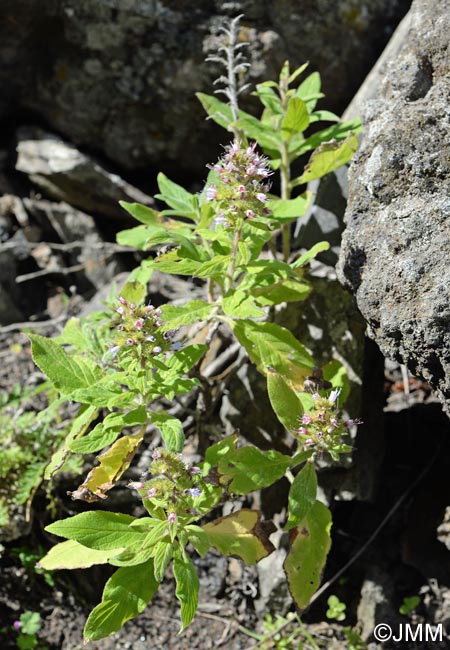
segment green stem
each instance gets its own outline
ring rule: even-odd
[[[242,225],[235,231],[232,245],[231,256],[231,260],[226,274],[227,276],[224,288],[224,293],[231,289],[233,285],[234,275],[236,267],[237,256],[238,252],[238,246],[240,239],[242,231]]]
[[[281,160],[280,165],[281,195],[281,200],[289,200],[291,195],[291,185],[290,187],[291,176],[288,146],[288,141],[282,137],[282,143],[280,149],[280,156]],[[289,224],[284,224],[282,227],[282,240],[283,258],[286,263],[289,261],[290,253],[290,229]],[[286,115],[288,104],[287,88],[283,83],[280,87],[280,92],[283,115],[283,117]]]

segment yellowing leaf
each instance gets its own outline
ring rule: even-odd
[[[78,569],[90,567],[94,565],[107,563],[111,557],[121,552],[121,548],[110,550],[99,550],[86,547],[74,540],[68,540],[54,546],[39,562],[37,567],[48,570],[67,569]]]
[[[289,535],[290,549],[285,559],[284,566],[288,581],[289,590],[298,608],[303,609],[308,605],[311,598],[319,586],[322,572],[331,544],[330,534],[331,524],[331,513],[325,505],[317,501],[297,528],[291,530]]]
[[[342,142],[335,141],[324,143],[317,148],[312,155],[308,163],[302,176],[298,179],[299,183],[306,183],[312,180],[322,177],[345,164],[350,160],[357,149],[358,145],[358,139],[355,134],[351,134]]]
[[[70,493],[71,498],[92,502],[107,498],[106,493],[113,487],[116,482],[128,468],[132,460],[137,449],[143,438],[143,430],[139,434],[123,436],[112,445],[111,448],[99,456],[100,465],[92,469],[83,483],[76,491]]]
[[[270,522],[264,524],[260,521],[261,515],[260,511],[246,509],[241,510],[206,524],[203,529],[207,534],[211,544],[224,555],[231,555],[241,557],[247,564],[255,564],[260,560],[273,552],[274,548],[268,537],[275,529]]]

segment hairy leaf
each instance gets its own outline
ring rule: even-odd
[[[122,550],[140,538],[145,539],[145,533],[135,527],[129,525],[136,519],[128,515],[98,510],[80,513],[72,517],[52,523],[45,530],[53,534],[70,540],[74,540],[87,547],[93,549],[105,551],[118,549]]]
[[[173,564],[173,571],[176,582],[176,596],[180,603],[181,607],[181,617],[182,625],[181,630],[184,630],[192,620],[197,610],[198,602],[199,580],[194,566],[191,560],[186,556],[184,556],[179,550],[174,553]]]

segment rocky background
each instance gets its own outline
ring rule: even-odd
[[[378,647],[371,636],[376,622],[405,623],[398,611],[404,597],[419,594],[422,601],[415,622],[450,623],[449,502],[449,424],[438,400],[450,411],[449,256],[450,0],[413,0],[391,0],[175,1],[139,0],[0,0],[0,271],[1,389],[34,376],[26,341],[20,330],[26,325],[47,336],[57,333],[67,317],[98,308],[112,281],[121,281],[140,259],[133,250],[115,244],[115,234],[131,223],[117,204],[120,199],[154,205],[155,177],[159,170],[197,190],[228,136],[205,119],[194,92],[210,92],[219,71],[205,61],[224,19],[243,13],[242,39],[250,42],[251,83],[275,77],[286,57],[294,67],[307,60],[322,76],[327,109],[363,117],[362,144],[348,175],[341,169],[313,187],[317,201],[292,234],[297,248],[328,238],[333,249],[311,268],[312,300],[300,309],[291,306],[279,316],[323,363],[332,355],[345,363],[354,389],[349,409],[365,421],[355,440],[356,451],[350,466],[321,471],[323,497],[333,501],[335,539],[325,579],[332,577],[361,548],[389,512],[387,523],[368,550],[332,589],[348,604],[347,626],[356,624],[372,650]],[[170,583],[148,611],[113,639],[96,644],[95,648],[247,648],[253,644],[237,624],[256,630],[265,612],[286,613],[291,605],[280,573],[283,549],[253,570],[219,557],[198,567],[203,582],[200,615],[184,637],[176,638],[176,608]],[[40,637],[50,650],[81,648],[81,632],[86,612],[98,599],[105,576],[76,572],[52,589],[10,553],[1,560],[4,579],[0,594],[0,611],[7,623],[25,609],[41,610],[45,623]],[[275,424],[266,412],[254,369],[222,340],[211,363],[211,377],[233,364],[239,369],[227,383],[220,410],[220,423],[227,432],[239,423],[244,410],[254,443],[271,439]],[[339,625],[325,624],[326,599],[314,605],[304,619],[330,648],[349,648]],[[20,512],[14,529],[1,537],[7,549],[47,543],[38,521],[29,526]],[[193,285],[155,278],[154,290],[164,302],[196,291]],[[262,493],[262,508],[273,516],[279,492]],[[16,648],[14,636],[5,629],[1,647]],[[248,111],[256,109],[250,96],[243,101]]]

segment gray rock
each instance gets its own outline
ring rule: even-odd
[[[411,8],[410,27],[398,55],[387,63],[385,77],[376,98],[366,103],[363,118],[365,129],[361,147],[350,169],[349,182],[349,199],[346,215],[347,229],[344,234],[338,271],[341,281],[354,292],[360,310],[369,325],[369,332],[385,355],[407,365],[413,374],[419,374],[427,380],[450,413],[450,308],[448,299],[450,239],[450,116],[448,101],[450,91],[449,58],[450,0],[416,0]]]
[[[0,24],[0,116],[5,117],[20,108],[31,110],[74,143],[105,154],[111,160],[129,169],[137,169],[149,165],[169,170],[171,166],[189,172],[204,173],[204,165],[211,160],[211,142],[219,142],[220,136],[210,123],[205,123],[203,111],[194,96],[195,91],[211,92],[212,82],[219,72],[203,60],[223,18],[245,13],[241,38],[249,40],[254,80],[273,78],[287,57],[295,66],[307,60],[322,73],[329,107],[340,111],[353,95],[398,21],[410,4],[409,0],[318,0],[274,2],[267,0],[206,1],[196,2],[161,0],[51,0],[37,3],[32,0],[2,0],[2,20]]]
[[[113,217],[124,218],[126,214],[118,204],[119,200],[144,203],[148,205],[153,204],[153,199],[125,181],[116,174],[111,173],[91,157],[80,152],[77,148],[54,135],[32,127],[23,127],[17,132],[17,155],[16,169],[28,175],[31,181],[52,197],[65,201],[88,212]]]

